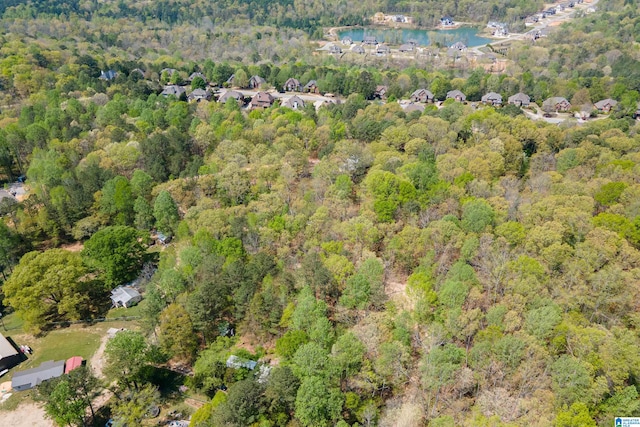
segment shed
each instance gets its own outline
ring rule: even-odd
[[[71,372],[73,370],[83,365],[84,360],[82,357],[78,356],[74,356],[66,360],[65,366],[65,370],[64,373],[67,374]]]
[[[141,301],[142,297],[138,291],[132,287],[128,286],[119,286],[111,291],[111,299],[114,307],[123,307],[128,308],[132,306]]]
[[[0,335],[0,372],[6,369],[10,369],[20,363],[23,359],[20,353],[10,341],[1,334]]]
[[[15,373],[12,380],[12,388],[17,391],[28,390],[40,384],[44,381],[54,378],[60,377],[64,373],[65,365],[65,360],[57,361],[50,360],[43,363],[38,367]]]
[[[257,362],[255,361],[244,359],[234,355],[231,355],[226,362],[226,367],[235,369],[246,368],[252,370],[257,366]]]

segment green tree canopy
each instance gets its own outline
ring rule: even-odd
[[[135,278],[139,273],[145,260],[146,248],[141,242],[145,237],[143,233],[133,228],[126,226],[109,226],[95,233],[85,244],[82,254],[90,265],[95,266],[97,270],[101,271],[106,284],[113,286],[123,284]]]
[[[69,320],[79,319],[90,313],[92,295],[100,295],[104,287],[89,277],[89,271],[83,263],[80,254],[71,252],[61,249],[53,249],[43,252],[31,252],[24,255],[3,287],[5,302],[14,308],[19,316],[25,321],[25,327],[29,330],[36,332],[45,327],[48,322],[64,319]]]

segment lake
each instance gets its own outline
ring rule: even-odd
[[[425,46],[438,44],[442,46],[449,46],[457,42],[461,42],[470,47],[480,46],[491,42],[493,40],[477,36],[478,29],[471,27],[460,27],[455,29],[441,30],[395,29],[390,29],[354,28],[337,32],[338,36],[341,41],[344,37],[349,37],[355,42],[361,42],[365,36],[375,36],[378,42],[385,42],[390,44],[399,45],[405,43],[409,40],[413,39],[417,41],[419,45]]]

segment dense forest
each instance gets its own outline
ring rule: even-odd
[[[182,386],[207,400],[191,417],[191,426],[610,426],[615,416],[640,416],[640,346],[638,303],[640,292],[640,122],[633,118],[640,100],[639,11],[634,1],[600,0],[600,12],[576,19],[535,43],[514,44],[508,54],[509,66],[502,74],[417,60],[356,62],[316,55],[310,37],[326,26],[358,23],[377,10],[420,14],[427,24],[444,13],[485,19],[521,16],[541,6],[531,2],[349,2],[180,1],[137,2],[89,1],[0,2],[4,33],[0,38],[0,174],[7,184],[26,177],[29,196],[19,202],[7,196],[0,201],[0,264],[2,268],[2,313],[17,313],[30,333],[42,336],[69,321],[104,317],[112,288],[140,277],[143,296],[141,328],[116,334],[105,349],[108,385],[98,382],[86,368],[37,390],[50,417],[59,425],[86,425],[93,394],[108,386],[116,395],[109,403],[115,423],[142,426],[150,404],[171,399],[153,370],[163,366],[183,373]],[[237,80],[257,75],[279,90],[291,76],[339,96],[340,103],[294,110],[279,105],[249,111],[234,101],[187,102],[186,96],[161,96],[164,84],[182,84],[190,91],[209,82],[222,86],[233,74]],[[551,96],[565,96],[577,109],[608,97],[618,100],[617,109],[582,123],[570,118],[558,125],[529,119],[519,107],[475,106],[489,90],[508,96],[525,91],[538,105]],[[470,103],[449,101],[407,114],[396,101],[426,87],[441,101],[451,89],[463,90]],[[386,102],[373,98],[378,85],[388,87]],[[206,80],[187,82],[192,72],[201,72]],[[169,244],[155,243],[159,234],[173,238]],[[81,252],[65,250],[67,244],[79,242]],[[100,78],[107,69],[118,73],[113,79]]]

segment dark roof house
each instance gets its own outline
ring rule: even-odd
[[[197,88],[191,92],[187,97],[190,102],[199,102],[203,100],[210,100],[211,96],[211,94],[208,90],[200,89],[202,88]]]
[[[283,87],[285,91],[300,91],[302,88],[300,81],[294,78],[290,78],[284,83]]]
[[[15,373],[12,379],[12,388],[17,391],[28,390],[42,383],[42,382],[50,379],[59,377],[64,374],[65,364],[65,360],[57,361],[49,360],[51,361],[44,362],[38,367]]]
[[[182,94],[186,92],[186,88],[176,85],[168,85],[163,88],[163,90],[160,95],[167,97],[172,95],[177,97],[179,98]]]
[[[433,93],[428,90],[424,89],[418,89],[411,94],[410,98],[412,102],[420,102],[424,103],[433,101],[434,97]]]
[[[249,87],[253,89],[260,88],[262,85],[267,83],[265,79],[259,76],[255,75],[250,78],[249,83]]]
[[[618,102],[615,100],[608,98],[603,100],[599,101],[594,104],[595,108],[600,112],[608,113],[609,112],[616,107]]]
[[[569,101],[562,97],[551,97],[544,101],[542,107],[543,111],[548,111],[565,112],[567,111],[572,107]]]
[[[463,93],[459,90],[453,90],[448,92],[447,91],[446,99],[453,99],[459,102],[463,102],[466,101],[466,97],[464,93]]]
[[[192,82],[195,78],[199,77],[203,79],[206,83],[207,80],[205,76],[200,72],[194,72],[188,77],[187,81]]]
[[[399,51],[402,52],[413,52],[415,49],[415,45],[407,43],[408,44],[403,44],[399,47]]]
[[[250,102],[250,108],[267,108],[272,106],[274,101],[273,97],[270,93],[264,92],[257,92],[252,98]]]
[[[521,92],[516,94],[509,97],[508,99],[508,103],[511,104],[521,107],[525,107],[529,106],[530,102],[530,97],[522,92]]]
[[[218,101],[222,103],[226,103],[228,99],[234,99],[239,102],[243,102],[244,96],[239,92],[231,90],[227,90],[222,96],[221,95]]]
[[[378,85],[374,93],[374,97],[376,97],[382,99],[386,97],[386,93],[388,89],[387,86],[382,85]]]
[[[23,356],[18,351],[10,341],[1,334],[0,335],[0,372],[6,369],[10,369],[18,364],[23,360]]]
[[[302,100],[299,96],[295,95],[290,98],[286,100],[283,104],[284,107],[287,107],[295,110],[299,110],[304,108],[305,106],[304,100]]]
[[[118,73],[116,71],[112,70],[109,70],[105,71],[101,71],[101,75],[100,75],[99,79],[108,81],[116,78]]]
[[[441,26],[450,26],[454,25],[454,21],[452,17],[448,16],[445,16],[440,19]]]
[[[495,92],[489,92],[482,97],[481,100],[482,103],[497,106],[502,105],[502,96],[499,94]]]
[[[304,86],[304,90],[305,92],[314,93],[319,93],[319,89],[316,80],[311,80]]]
[[[378,45],[376,49],[376,54],[380,56],[387,55],[391,52],[391,49],[386,45]]]
[[[111,297],[112,303],[114,307],[121,307],[128,308],[132,306],[141,301],[142,297],[138,291],[134,288],[129,286],[119,286],[111,291]]]
[[[378,42],[375,36],[365,36],[363,39],[363,44],[368,45],[372,45],[374,46],[378,44]]]

